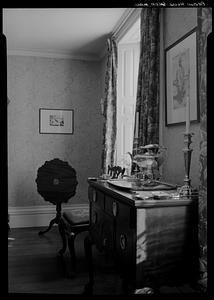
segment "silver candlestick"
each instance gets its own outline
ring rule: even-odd
[[[192,151],[193,151],[190,147],[191,142],[192,144],[191,137],[195,134],[193,133],[184,133],[184,144],[185,146],[183,150],[184,154],[185,175],[184,180],[184,185],[180,188],[180,192],[179,192],[181,196],[189,196],[192,194],[193,190],[191,186],[191,181],[189,176],[190,170],[191,159]]]

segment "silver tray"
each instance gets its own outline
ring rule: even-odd
[[[129,191],[130,190],[148,191],[163,190],[172,190],[177,189],[177,186],[172,184],[165,183],[159,182],[153,182],[152,185],[147,185],[142,183],[134,182],[136,181],[121,180],[115,179],[117,180],[107,180],[108,184],[109,184],[117,188]]]

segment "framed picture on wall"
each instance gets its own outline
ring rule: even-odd
[[[74,111],[71,109],[47,109],[41,108],[39,111],[39,133],[44,134],[73,134],[74,128]]]
[[[165,116],[166,126],[173,125],[185,122],[186,114],[186,105],[187,101],[189,102],[190,116],[190,121],[199,121],[199,107],[198,103],[197,82],[197,26],[180,39],[170,46],[165,50],[165,75],[166,91],[165,112]]]

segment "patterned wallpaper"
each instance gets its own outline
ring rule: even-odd
[[[100,111],[100,103],[101,91],[100,74],[101,70],[99,62],[93,62],[73,60],[35,57],[13,56],[8,56],[8,96],[10,100],[8,107],[8,203],[9,207],[39,205],[47,204],[37,192],[35,180],[37,175],[37,170],[46,160],[50,160],[54,158],[59,158],[66,161],[76,169],[79,183],[76,195],[72,199],[72,203],[77,202],[88,203],[87,190],[87,177],[98,175],[100,171],[101,159],[102,126],[100,126],[102,119]],[[74,135],[43,134],[39,134],[39,108],[74,109]]]
[[[174,182],[178,184],[183,184],[184,176],[184,158],[182,150],[184,146],[184,140],[185,124],[181,124],[167,127],[164,123],[163,132],[163,145],[167,148],[166,152],[167,158],[164,162],[163,167],[163,176],[165,180],[170,182]],[[197,8],[166,8],[164,15],[164,47],[165,49],[174,43],[192,29],[197,26]],[[194,187],[199,187],[199,177],[198,179],[199,167],[198,160],[200,148],[199,144],[200,138],[200,123],[191,123],[190,129],[194,134],[192,141],[191,148],[193,149],[192,153],[190,173],[191,183]],[[163,106],[164,118],[163,122],[165,122],[165,97],[163,97]]]

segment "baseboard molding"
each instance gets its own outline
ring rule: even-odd
[[[9,222],[10,228],[34,227],[47,226],[49,225],[50,220],[54,218],[56,214],[56,206],[54,205],[47,205],[43,206],[36,206],[14,207],[10,207],[8,208],[9,218]],[[74,204],[72,205],[62,205],[62,211],[71,210],[76,210],[76,211],[89,210],[89,205],[87,204]]]

